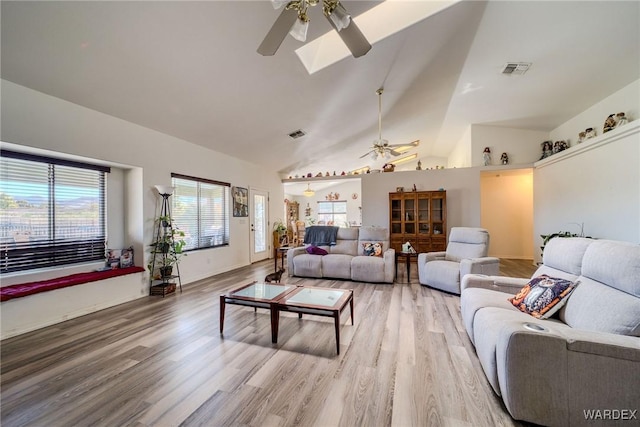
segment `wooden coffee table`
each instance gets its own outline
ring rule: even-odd
[[[278,328],[274,324],[275,319],[274,317],[277,312],[273,307],[276,301],[296,289],[296,285],[277,284],[253,282],[242,287],[233,290],[226,294],[220,295],[220,333],[223,334],[224,321],[226,305],[229,304],[253,307],[254,309],[261,308],[269,309],[271,314],[272,341],[273,339],[273,330]]]
[[[284,311],[298,313],[299,319],[304,314],[309,314],[334,318],[337,354],[340,352],[340,316],[348,304],[350,308],[352,325],[354,324],[353,299],[353,290],[349,290],[330,288],[308,287],[282,284],[269,284],[253,282],[220,296],[220,333],[223,333],[226,305],[230,304],[253,307],[254,309],[263,308],[270,309],[272,342],[277,344],[280,312]]]
[[[334,318],[337,354],[340,354],[340,315],[349,303],[350,308],[352,325],[354,324],[353,299],[353,290],[348,290],[331,288],[305,287],[301,286],[292,291],[287,293],[280,297],[274,306],[275,317],[271,324],[275,326],[275,330],[272,330],[272,342],[277,343],[279,323],[279,315],[280,311],[284,311],[298,313],[299,319],[304,314],[309,314]]]

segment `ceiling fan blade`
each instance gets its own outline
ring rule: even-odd
[[[326,17],[331,25],[338,33],[338,34],[349,49],[354,57],[357,58],[366,54],[371,48],[371,46],[363,34],[352,19],[347,27],[339,31],[333,21],[327,16]]]
[[[257,50],[257,52],[264,56],[270,56],[274,55],[294,24],[298,16],[297,10],[291,9],[287,9],[285,8],[278,17],[260,45]]]
[[[390,147],[396,147],[394,148],[401,147],[407,147],[407,149],[414,148],[412,147],[417,147],[419,144],[420,140],[416,140],[406,144],[392,144],[387,146]]]
[[[393,149],[390,149],[389,151],[393,156],[397,156],[403,154],[402,152],[397,151]]]
[[[362,158],[363,158],[369,155],[376,150],[370,150],[370,151],[359,157]]]

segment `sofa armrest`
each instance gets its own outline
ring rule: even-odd
[[[635,337],[599,332],[595,332],[577,329],[567,329],[569,330],[560,332],[567,341],[567,346],[568,350],[589,355],[607,357],[618,359],[624,359],[632,361],[636,363],[640,363],[640,339]]]
[[[463,277],[468,274],[482,274],[492,276],[499,275],[499,270],[500,262],[498,258],[492,257],[479,257],[481,258],[462,259],[460,262],[460,277]]]
[[[638,364],[640,360],[640,347],[636,337],[594,332],[563,327],[557,328],[550,322],[532,322],[546,327],[541,331],[526,330],[527,322],[508,322],[501,331],[496,346],[496,360],[501,393],[506,406],[514,418],[544,425],[579,425],[585,422],[585,410],[608,408],[636,409],[640,398],[640,389],[637,385]]]
[[[295,256],[300,255],[306,253],[306,248],[303,246],[300,247],[298,247],[290,248],[287,252],[287,262],[288,274],[291,276],[295,275],[294,274],[294,265],[293,260]]]
[[[419,253],[418,255],[418,259],[417,261],[418,265],[421,265],[431,261],[438,260],[444,260],[446,252],[442,251],[440,252],[433,252]]]
[[[384,265],[384,275],[385,283],[393,283],[395,275],[395,249],[390,248],[385,251],[383,255]]]
[[[514,294],[521,290],[531,279],[525,278],[516,278],[492,275],[472,274],[467,274],[461,278],[461,291],[467,288],[475,287],[498,291],[507,293]]]

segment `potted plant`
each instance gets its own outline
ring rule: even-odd
[[[284,238],[287,234],[287,228],[283,221],[278,219],[274,221],[273,229],[274,243],[278,245],[274,247],[279,247],[282,243]]]
[[[187,256],[184,250],[186,243],[184,239],[185,233],[178,229],[172,228],[172,220],[167,216],[161,216],[156,219],[160,232],[158,234],[157,240],[151,243],[152,251],[152,255],[147,267],[153,276],[164,280],[172,275],[174,266],[178,264],[183,256]],[[159,271],[157,276],[155,270]]]

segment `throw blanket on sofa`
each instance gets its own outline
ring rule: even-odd
[[[324,246],[335,245],[337,238],[337,234],[339,227],[335,226],[311,226],[305,229],[304,243],[313,245],[318,246]]]

